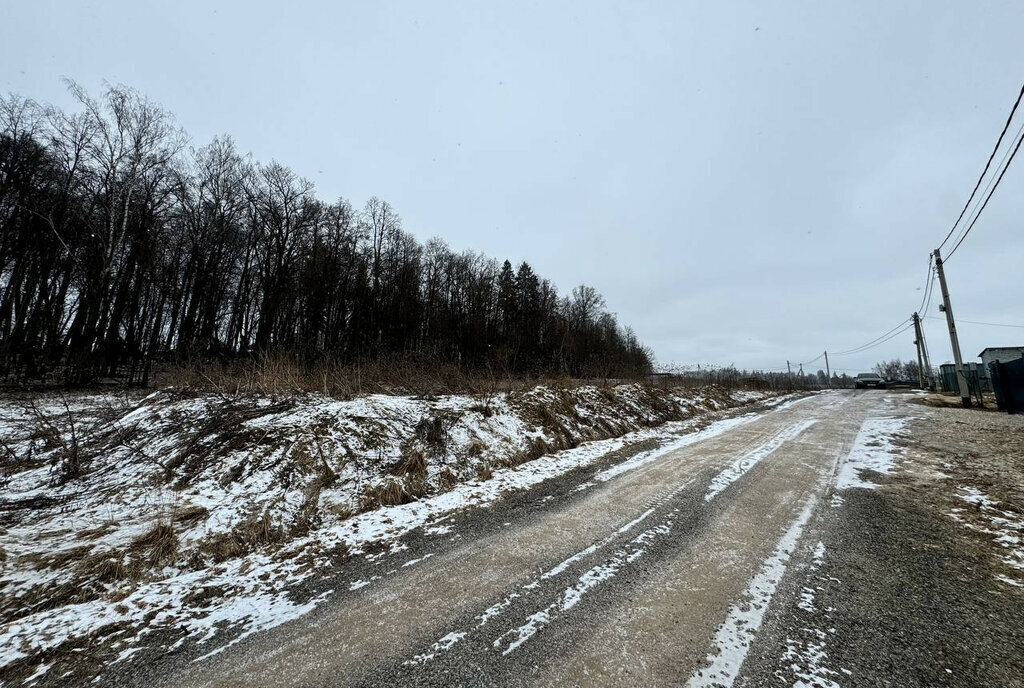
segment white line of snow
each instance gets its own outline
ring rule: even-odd
[[[762,460],[774,452],[785,443],[792,440],[817,423],[818,419],[805,419],[786,428],[765,443],[746,454],[720,473],[712,480],[708,490],[704,497],[705,502],[709,502]]]
[[[241,633],[228,642],[192,661],[199,662],[217,654],[257,632],[270,629],[305,615],[333,594],[334,590],[329,590],[303,604],[295,604],[285,596],[272,594],[259,598],[236,598],[212,609],[210,615],[203,620],[211,631],[206,638],[211,637],[221,621],[236,625],[240,619],[246,622]]]
[[[570,610],[577,605],[586,593],[613,578],[624,565],[641,557],[646,551],[645,545],[656,538],[668,534],[671,530],[673,521],[669,519],[643,532],[630,542],[631,547],[616,551],[613,556],[603,563],[593,567],[581,575],[575,584],[564,589],[555,602],[529,616],[523,624],[506,632],[493,642],[493,646],[500,649],[503,645],[502,655],[508,655],[529,640],[560,614]]]
[[[762,414],[746,414],[718,421],[699,431],[686,435],[657,448],[640,453],[623,462],[601,472],[596,475],[594,479],[605,482],[625,472],[632,470],[656,460],[672,452],[705,440],[715,437],[759,418]]]
[[[902,453],[890,440],[906,427],[906,420],[897,418],[872,418],[864,421],[847,456],[840,467],[836,481],[836,489],[861,488],[873,489],[877,485],[861,475],[861,471],[869,470],[884,474],[891,473],[894,457]]]
[[[810,519],[817,500],[813,496],[780,540],[774,551],[751,581],[740,603],[734,605],[716,634],[714,641],[715,651],[707,656],[707,668],[694,673],[687,684],[690,688],[721,686],[732,686],[746,657],[749,648],[761,626],[765,612],[785,571],[789,559],[806,525]]]
[[[466,632],[451,632],[435,642],[427,652],[416,656],[411,660],[407,660],[402,664],[409,665],[421,664],[434,658],[436,653],[449,650],[466,636]]]

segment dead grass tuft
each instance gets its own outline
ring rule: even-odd
[[[80,531],[76,534],[76,538],[82,540],[90,540],[99,538],[117,529],[116,523],[109,522],[94,528],[88,529]]]
[[[82,560],[76,568],[76,575],[82,578],[90,579],[102,583],[110,583],[126,579],[138,577],[141,573],[141,566],[136,562],[132,562],[128,560],[124,551],[120,550],[107,550],[92,555]]]
[[[199,505],[189,505],[175,510],[172,518],[174,523],[186,527],[190,527],[196,523],[209,517],[209,511],[206,507]]]
[[[264,512],[260,515],[251,517],[231,531],[218,533],[208,537],[201,542],[198,549],[202,554],[209,557],[218,563],[247,554],[261,547],[279,544],[285,540],[287,533],[280,523],[275,523],[269,512]]]
[[[513,467],[518,466],[541,457],[553,450],[543,438],[537,437],[530,440],[525,450],[506,459],[502,462],[505,467]]]
[[[178,549],[178,538],[171,522],[162,523],[158,522],[153,528],[137,538],[133,540],[129,548],[132,552],[142,556],[144,561],[151,567],[158,567],[173,561]]]
[[[450,468],[446,466],[439,472],[437,480],[439,489],[443,491],[447,491],[453,488],[458,482],[458,477]]]
[[[426,494],[426,482],[418,476],[408,475],[403,478],[390,478],[377,485],[367,488],[361,496],[360,505],[360,511],[367,511],[381,506],[391,506],[409,503],[418,499]]]
[[[397,475],[404,476],[410,475],[425,478],[427,474],[428,468],[427,460],[423,452],[413,449],[407,455],[399,467]]]

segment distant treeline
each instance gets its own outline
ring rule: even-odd
[[[69,88],[81,107],[71,113],[14,96],[0,98],[0,372],[6,380],[56,379],[75,384],[111,376],[146,385],[152,361],[234,359],[272,353],[308,366],[327,360],[344,363],[407,353],[501,374],[564,374],[574,376],[631,376],[650,372],[651,356],[629,329],[620,327],[595,289],[581,285],[565,298],[525,263],[515,267],[470,251],[454,252],[437,238],[422,244],[402,229],[400,218],[390,204],[373,197],[358,211],[346,199],[328,203],[316,198],[313,185],[280,163],[261,164],[238,152],[228,137],[195,149],[167,112],[130,89],[113,86],[96,99],[72,83]]]

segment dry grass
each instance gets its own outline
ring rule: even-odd
[[[132,553],[141,557],[143,561],[151,567],[158,567],[173,562],[178,549],[178,538],[172,524],[168,522],[158,522],[147,532],[133,540],[129,548]]]
[[[117,529],[117,525],[112,522],[107,522],[95,528],[80,531],[76,534],[76,538],[82,540],[90,540],[99,538]]]
[[[440,491],[447,491],[455,487],[458,482],[458,477],[450,468],[446,466],[439,472],[437,480]]]
[[[199,505],[190,505],[178,508],[174,510],[172,519],[175,524],[188,528],[200,521],[206,519],[209,515],[209,511],[206,507]]]
[[[408,475],[403,478],[390,478],[377,485],[366,488],[361,495],[360,504],[360,511],[368,511],[381,506],[391,506],[409,503],[426,495],[427,489],[426,483],[420,476]]]
[[[142,573],[142,568],[137,561],[133,562],[127,557],[125,552],[120,550],[109,550],[94,554],[82,560],[76,568],[76,575],[81,578],[92,580],[102,583],[111,583],[122,580],[138,577]]]
[[[264,512],[259,515],[254,515],[231,531],[218,533],[210,536],[200,543],[199,552],[218,563],[247,554],[261,547],[281,544],[287,537],[288,533],[282,525],[274,521],[269,512]]]
[[[501,462],[504,467],[515,467],[534,460],[551,452],[553,449],[543,438],[537,437],[531,439],[528,443],[527,447],[524,451],[506,458]]]
[[[403,476],[411,475],[423,478],[427,475],[428,465],[427,460],[423,452],[414,449],[409,451],[404,460],[400,465],[397,472],[398,475]]]
[[[191,431],[188,439],[164,466],[166,480],[173,481],[176,488],[183,488],[210,463],[231,452],[261,446],[272,446],[281,441],[279,437],[246,428],[245,422],[259,417],[288,410],[296,405],[294,400],[286,400],[268,405],[257,405],[254,400],[224,399],[203,417],[198,427]],[[239,479],[241,467],[236,465],[237,473],[226,473],[222,482],[227,483]]]
[[[408,393],[427,397],[456,393],[491,394],[518,384],[484,372],[471,372],[432,356],[424,354],[386,355],[377,359],[348,364],[325,362],[305,365],[292,357],[281,355],[265,355],[257,359],[241,359],[220,363],[212,361],[194,361],[162,366],[153,376],[156,385],[217,392],[227,395],[251,394],[270,395],[288,395],[315,392],[343,399],[371,393]]]

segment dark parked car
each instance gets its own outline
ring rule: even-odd
[[[873,373],[862,373],[857,375],[855,383],[855,388],[860,389],[871,388],[882,389],[886,387],[886,383],[884,379]]]

